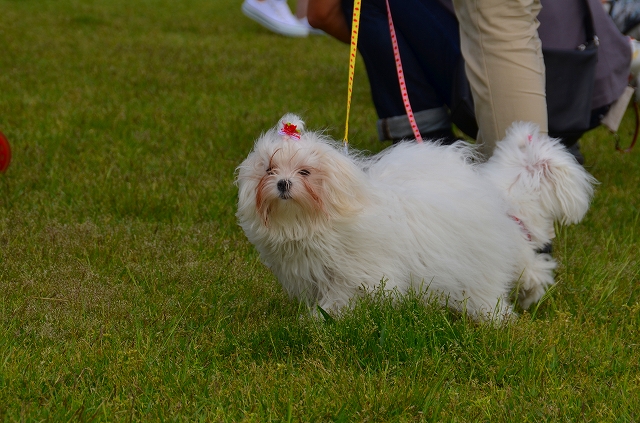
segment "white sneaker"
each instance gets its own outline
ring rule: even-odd
[[[309,24],[307,16],[302,18],[299,18],[298,20],[300,24],[308,29],[309,34],[316,35],[325,35],[327,34],[323,31],[319,29],[313,27]]]
[[[309,33],[308,28],[302,25],[293,15],[287,4],[286,0],[244,0],[242,6],[242,10],[245,15],[270,30],[285,36],[298,37],[306,37]]]

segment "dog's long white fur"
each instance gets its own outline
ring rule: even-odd
[[[366,157],[355,152],[345,154],[340,145],[317,132],[302,132],[300,141],[277,132],[286,122],[302,130],[304,125],[298,116],[289,114],[257,140],[253,150],[237,170],[239,224],[259,252],[262,260],[273,272],[290,295],[327,310],[338,311],[364,290],[372,290],[385,281],[385,288],[406,292],[411,288],[426,289],[441,296],[443,302],[480,320],[509,317],[513,312],[508,295],[518,284],[520,304],[525,308],[539,299],[553,280],[554,261],[549,254],[537,254],[535,250],[551,240],[554,219],[567,223],[579,221],[586,212],[591,198],[593,180],[558,142],[539,135],[535,127],[528,124],[515,125],[506,139],[500,142],[495,155],[486,164],[476,164],[474,146],[461,142],[448,147],[434,143],[401,143],[375,156]]]

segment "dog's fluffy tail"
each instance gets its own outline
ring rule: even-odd
[[[594,190],[593,185],[598,182],[578,163],[573,155],[558,140],[540,134],[537,126],[531,123],[517,122],[510,127],[504,140],[498,143],[494,155],[487,164],[492,177],[496,183],[509,183],[503,187],[507,192],[507,197],[516,202],[536,201],[544,214],[564,224],[577,223],[583,218],[589,207]],[[520,206],[530,208],[533,204],[520,204]]]

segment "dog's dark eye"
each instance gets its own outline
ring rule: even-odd
[[[267,174],[270,175],[275,175],[275,169],[271,167],[269,167],[266,171]]]
[[[306,169],[303,169],[299,171],[299,174],[303,176],[307,176],[310,175],[310,171]]]

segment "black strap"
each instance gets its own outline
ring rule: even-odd
[[[585,28],[587,39],[587,43],[583,44],[578,47],[580,50],[584,50],[589,42],[593,41],[597,46],[599,43],[598,38],[595,32],[595,28],[592,14],[588,0],[585,0],[584,2],[586,14],[584,21]]]

